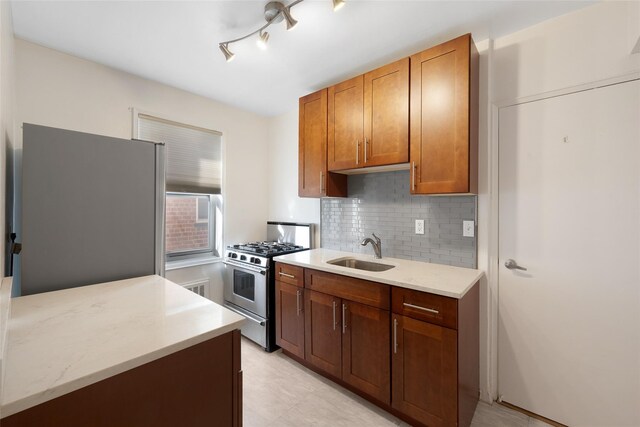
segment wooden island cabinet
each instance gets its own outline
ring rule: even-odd
[[[299,276],[304,269],[304,280],[296,295],[304,295],[304,321],[293,312],[294,298],[277,297],[276,304],[277,319],[277,342],[282,346],[284,353],[308,367],[359,394],[386,410],[414,425],[433,426],[469,426],[479,397],[479,338],[478,333],[479,287],[477,283],[460,299],[437,295],[297,266]],[[280,271],[280,266],[293,267],[278,261],[276,271]],[[281,289],[289,285],[281,282],[276,285]],[[295,345],[290,344],[294,336]]]

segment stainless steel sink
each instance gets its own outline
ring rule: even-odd
[[[329,264],[351,268],[362,270],[379,272],[380,271],[385,271],[393,268],[396,266],[366,261],[353,258],[340,258],[328,261],[326,262]]]

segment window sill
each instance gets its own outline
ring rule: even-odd
[[[222,262],[222,259],[223,258],[209,255],[207,256],[202,256],[179,260],[167,261],[165,264],[165,271],[170,271],[179,269]]]

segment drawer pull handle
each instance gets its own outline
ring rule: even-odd
[[[424,311],[435,314],[439,314],[439,311],[434,309],[427,308],[415,305],[408,303],[403,303],[404,306],[407,307],[416,309]]]
[[[295,276],[290,274],[284,273],[281,271],[279,273],[280,276],[284,276],[292,279],[295,279]]]
[[[397,328],[398,322],[397,318],[394,318],[393,327],[393,340],[394,354],[397,354],[397,346],[398,348],[397,339]]]
[[[335,332],[336,328],[336,305],[337,305],[336,301],[334,301],[332,302],[333,310],[333,329]]]
[[[346,333],[347,323],[346,311],[347,307],[343,302],[342,307],[342,318],[343,322],[342,329],[342,333],[344,334]]]
[[[301,310],[300,298],[301,294],[300,290],[297,290],[296,293],[296,312],[297,316],[300,316]]]

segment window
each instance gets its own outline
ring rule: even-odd
[[[207,255],[220,256],[222,249],[222,217],[223,207],[221,178],[222,174],[221,141],[221,133],[166,120],[137,112],[137,138],[157,142],[164,142],[166,149],[166,219],[165,240],[167,260],[179,259]]]

